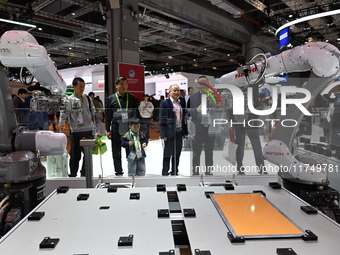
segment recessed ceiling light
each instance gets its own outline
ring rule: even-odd
[[[43,29],[40,27],[37,29],[40,31]]]

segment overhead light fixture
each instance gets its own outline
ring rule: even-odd
[[[18,25],[25,26],[29,27],[33,29],[34,28],[36,28],[36,25],[26,23],[10,20],[0,18],[0,22],[4,22],[13,24]]]
[[[339,14],[340,13],[340,9],[336,9],[338,10],[329,11],[307,16],[304,17],[287,23],[283,25],[276,30],[275,35],[276,35],[282,30],[285,28],[289,27],[296,24],[301,23],[306,21],[323,17]]]

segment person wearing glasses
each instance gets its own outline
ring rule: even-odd
[[[129,129],[128,125],[130,120],[136,118],[138,108],[135,97],[127,92],[128,86],[128,82],[127,78],[123,77],[118,77],[115,83],[116,89],[117,92],[109,96],[106,102],[106,123],[107,137],[111,139],[113,160],[115,175],[118,176],[122,176],[123,174],[121,152],[121,138]]]
[[[179,99],[180,89],[178,85],[174,84],[169,87],[169,91],[170,97],[165,100],[161,101],[159,112],[160,136],[164,143],[163,157],[162,174],[164,176],[168,176],[170,168],[170,160],[171,162],[171,175],[178,175],[178,169],[179,161],[182,149],[182,137],[188,134],[187,128],[185,120],[185,103]]]
[[[205,159],[205,164],[206,168],[205,174],[208,175],[212,174],[210,171],[212,165],[213,167],[213,155],[215,140],[215,135],[209,132],[209,128],[212,124],[211,114],[215,106],[208,97],[207,104],[207,112],[202,114],[202,93],[206,93],[204,89],[200,89],[190,96],[188,103],[189,112],[191,117],[191,120],[194,124],[195,129],[194,138],[192,144],[193,155],[192,160],[192,175],[199,175],[200,163],[200,159],[202,150],[204,147]],[[204,84],[210,85],[210,82],[206,76],[201,76],[197,79],[198,87],[201,88],[205,88]]]

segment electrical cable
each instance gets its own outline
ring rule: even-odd
[[[267,67],[267,58],[265,54],[261,53],[260,53],[256,55],[248,62],[249,64],[249,66],[253,64],[257,70],[257,67],[256,62],[253,61],[258,57],[261,56],[265,59],[264,60],[261,65],[260,73],[258,77],[255,82],[250,82],[250,80],[248,79],[247,80],[249,84],[257,84],[262,78],[263,80]],[[245,77],[248,78],[247,76]]]
[[[10,195],[8,195],[3,199],[2,200],[0,203],[0,209],[1,209],[3,205],[10,197]]]
[[[28,86],[28,85],[32,84],[34,77],[32,74],[27,82],[27,76],[28,76],[25,70],[25,73],[24,71],[25,69],[28,70],[24,67],[23,66],[20,70],[20,82]]]

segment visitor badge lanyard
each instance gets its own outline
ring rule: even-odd
[[[133,139],[134,141],[137,157],[137,158],[141,158],[142,157],[141,146],[141,142],[140,144],[138,133],[137,134],[133,133],[130,129],[130,139]]]
[[[82,126],[83,122],[84,123],[82,111],[77,110],[76,113],[76,120],[78,127]],[[81,104],[83,110],[84,105],[83,96],[81,96]],[[76,97],[74,95],[74,93],[72,95],[75,99]]]
[[[128,97],[129,99],[128,94],[126,94],[127,99],[126,104],[126,112],[123,112],[121,113],[122,117],[122,122],[128,122]],[[118,97],[118,93],[116,93],[116,97],[117,103],[118,103],[120,108],[119,111],[122,111],[122,106]]]

